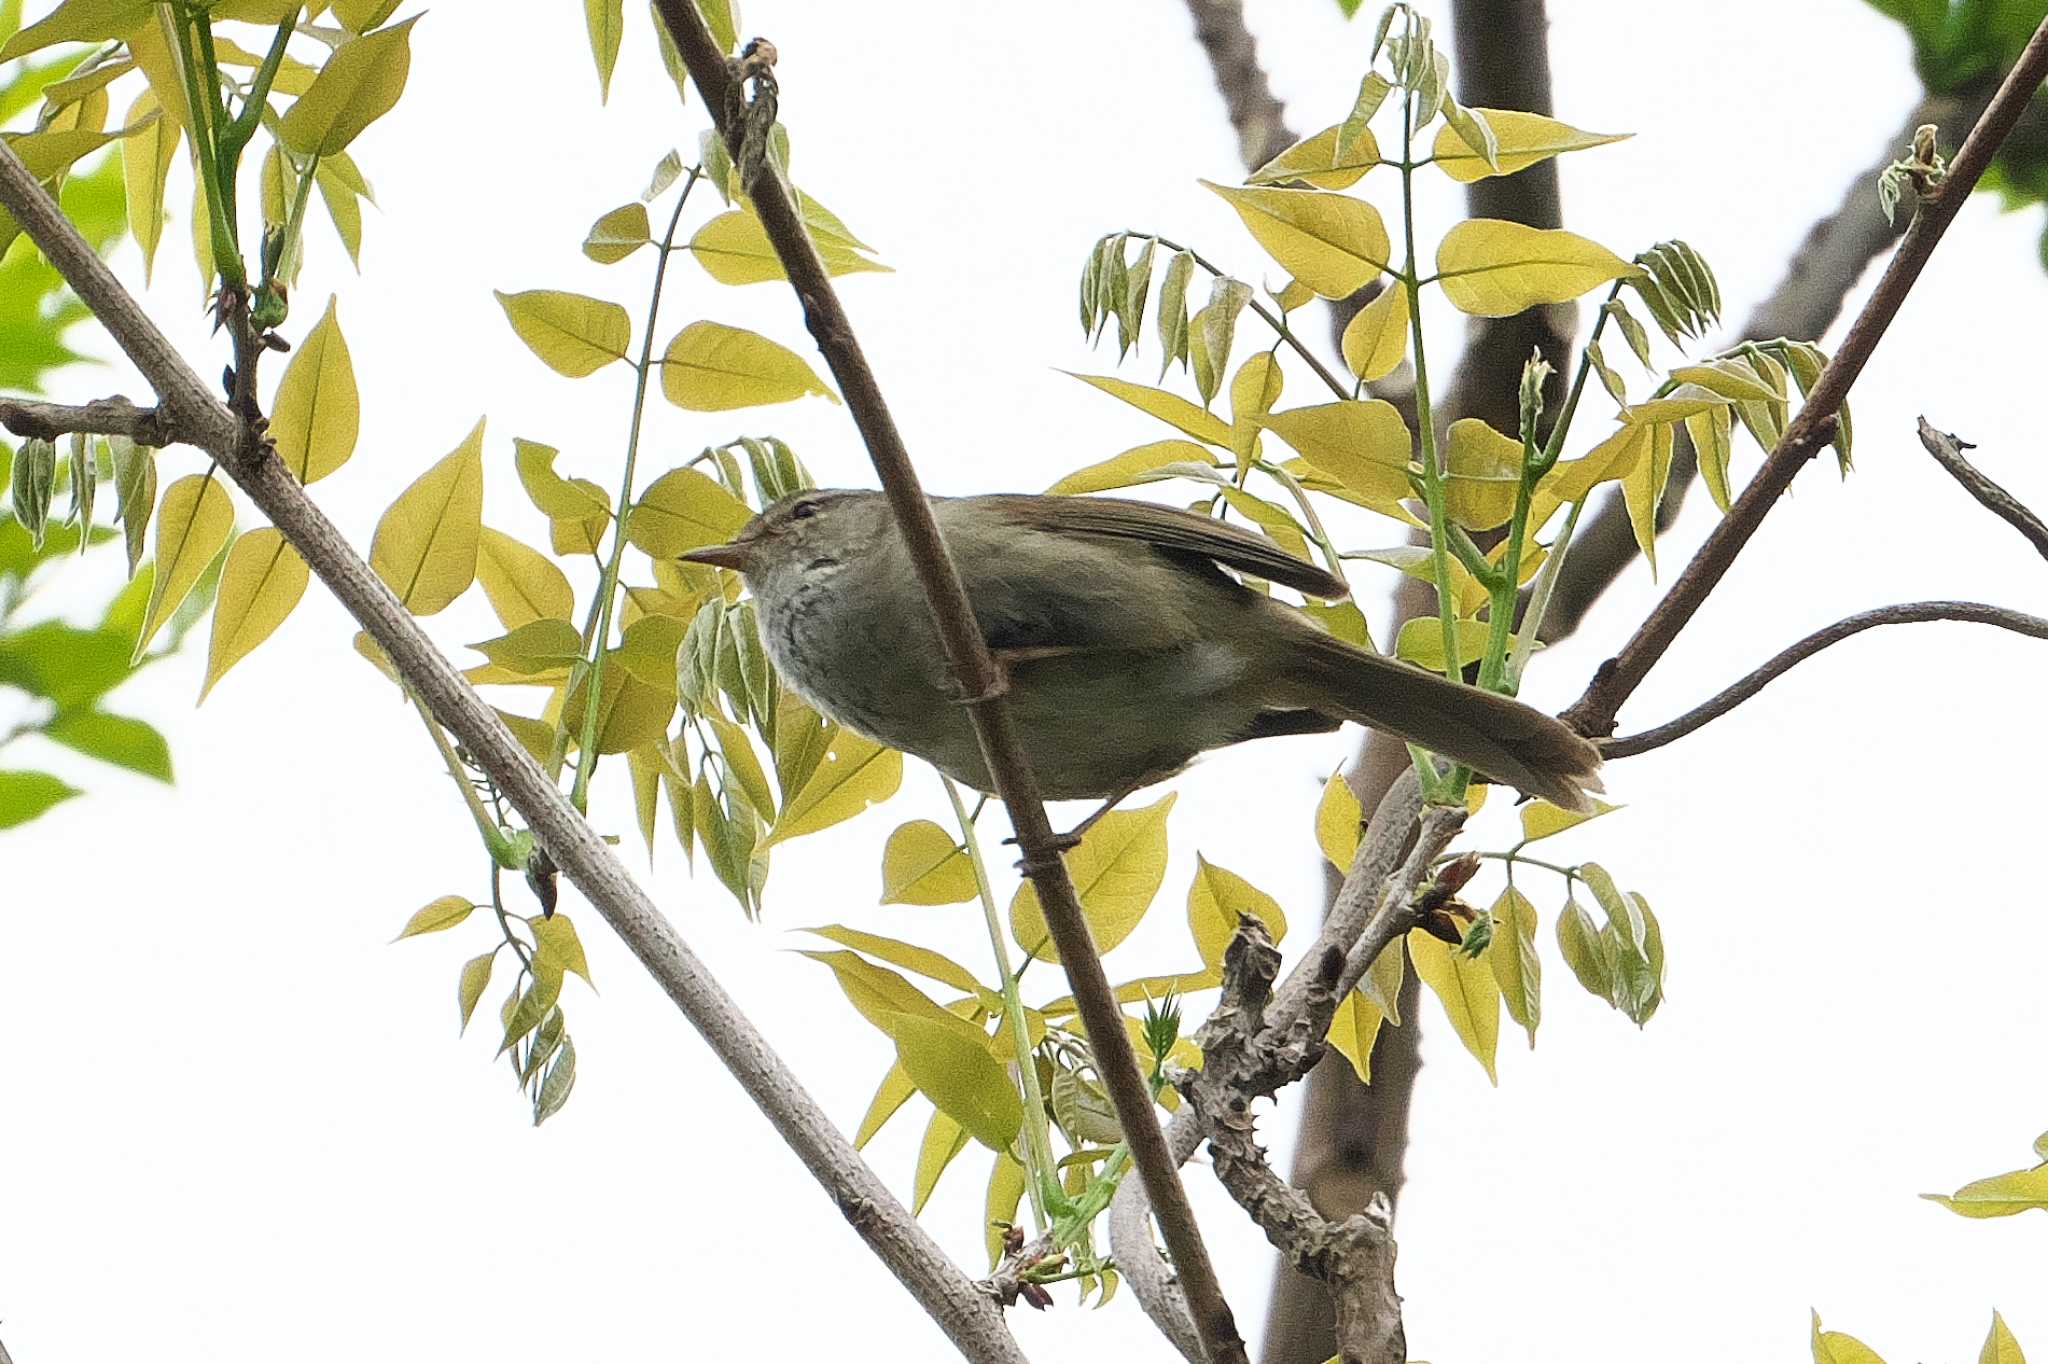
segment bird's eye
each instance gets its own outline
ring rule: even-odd
[[[790,515],[791,520],[809,518],[816,515],[817,507],[815,502],[806,501],[797,503],[791,510]]]

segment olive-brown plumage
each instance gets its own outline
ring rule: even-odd
[[[1194,513],[1123,499],[994,495],[931,500],[988,647],[1007,677],[1007,703],[1045,793],[1052,798],[1110,798],[1176,772],[1203,751],[1251,738],[1335,729],[1347,719],[1421,745],[1490,777],[1571,809],[1588,809],[1600,759],[1594,746],[1566,726],[1519,701],[1452,681],[1338,640],[1301,613],[1240,583],[1225,567],[1327,599],[1345,595],[1341,580],[1286,553],[1260,535]],[[765,647],[786,681],[840,723],[931,763],[980,791],[992,789],[965,706],[961,706],[917,578],[883,495],[874,492],[815,490],[786,497],[753,519],[729,544],[692,551],[683,558],[739,570],[753,595]]]

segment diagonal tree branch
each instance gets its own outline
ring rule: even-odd
[[[1617,712],[1715,588],[1788,486],[1831,434],[1836,413],[1962,205],[2048,73],[2048,20],[2043,21],[1963,144],[1940,187],[1926,198],[1877,286],[1769,457],[1663,598],[1616,655],[1600,666],[1586,692],[1562,717],[1591,736],[1611,734]]]
[[[1936,621],[1959,621],[1988,624],[2036,638],[2048,639],[2048,619],[2013,610],[1978,603],[1951,601],[1928,601],[1879,608],[1849,616],[1803,638],[1699,706],[1663,725],[1602,744],[1604,757],[1618,759],[1651,751],[1688,735],[1745,702],[1797,664],[1850,637],[1877,626]]]
[[[213,455],[384,651],[407,684],[492,777],[553,860],[633,951],[877,1255],[967,1358],[984,1364],[1024,1364],[997,1305],[951,1262],[875,1175],[584,819],[431,641],[268,447],[254,438],[179,355],[10,148],[0,144],[0,202],[108,330],[159,395],[164,431]]]
[[[730,66],[693,5],[685,0],[657,0],[657,9],[747,182],[746,188],[871,456],[919,578],[998,793],[1007,808],[1022,856],[1020,866],[1035,885],[1104,1083],[1192,1309],[1194,1324],[1210,1364],[1239,1364],[1247,1355],[1157,1121],[1156,1109],[1043,806],[1042,795],[1002,696],[1001,682],[902,440],[780,169],[765,154],[747,155],[749,134],[763,141],[773,113],[772,57],[756,39],[747,64]],[[739,80],[754,79],[759,103],[741,111]]]
[[[2048,525],[2004,488],[1977,469],[1961,452],[1969,445],[1953,435],[1941,432],[1921,417],[1918,422],[1918,434],[1923,445],[1941,466],[1981,504],[2019,531],[2044,558],[2048,558]]]
[[[1285,108],[1273,92],[1258,58],[1256,41],[1246,25],[1241,0],[1185,0],[1194,22],[1196,39],[1209,62],[1231,126],[1238,133],[1240,157],[1247,169],[1263,165],[1298,140],[1285,121]]]

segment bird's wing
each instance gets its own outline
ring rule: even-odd
[[[1329,601],[1345,597],[1349,591],[1341,579],[1288,553],[1258,533],[1185,510],[1126,499],[1016,495],[997,495],[974,499],[1051,532],[1082,533],[1138,540],[1173,553],[1198,556]]]

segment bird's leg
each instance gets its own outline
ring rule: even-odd
[[[1054,834],[1052,848],[1061,853],[1072,851],[1080,845],[1087,831],[1131,795],[1147,786],[1172,775],[1172,770],[1149,773],[1118,790],[1100,806],[1079,823],[1063,833]],[[1019,841],[1013,836],[1003,840],[1004,844],[1015,845]]]

